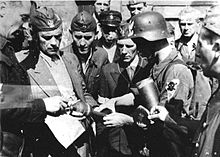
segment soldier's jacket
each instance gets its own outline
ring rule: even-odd
[[[169,64],[171,64],[176,60],[181,60],[181,57],[179,56],[177,51],[173,50],[167,58],[157,65],[154,66],[151,73],[152,77],[156,83],[158,87],[160,93],[159,98],[160,100],[159,105],[165,106],[167,108],[171,115],[176,116],[184,117],[184,116],[189,114],[189,108],[193,94],[193,89],[194,85],[192,73],[188,67],[183,64],[174,64],[168,68]]]

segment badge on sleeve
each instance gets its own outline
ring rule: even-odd
[[[167,92],[167,98],[169,102],[170,100],[174,95],[180,82],[180,80],[178,79],[175,79],[171,80],[169,83],[168,81],[165,88]]]

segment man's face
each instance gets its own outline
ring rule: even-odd
[[[21,26],[24,20],[28,15],[29,17],[30,11],[31,3],[28,1],[10,2],[12,1],[1,1],[0,4],[0,34],[5,37],[10,38],[11,38],[12,34]]]
[[[183,36],[188,37],[190,37],[194,35],[194,34],[197,30],[199,26],[199,25],[196,20],[191,18],[187,17],[187,15],[183,17],[182,17],[179,22],[180,30]]]
[[[219,52],[217,53],[215,52],[214,47],[215,42],[217,39],[217,35],[212,32],[209,30],[203,27],[202,27],[200,31],[196,53],[196,62],[199,63],[202,69],[205,76],[211,77],[216,76],[217,73],[216,68],[217,70],[216,65],[220,66],[216,63],[216,61],[220,59],[215,57],[218,57],[216,56]]]
[[[38,33],[39,35],[39,42],[40,50],[45,54],[49,56],[52,56],[58,53],[61,40],[62,36],[62,26],[61,26],[56,29],[51,31],[42,31]]]
[[[118,32],[117,27],[106,26],[102,26],[102,34],[104,38],[106,43],[111,43],[115,42],[118,38]]]
[[[132,17],[135,15],[140,14],[138,13],[144,12],[142,11],[146,8],[145,7],[144,3],[138,3],[136,4],[132,4],[129,6],[129,10]]]
[[[96,0],[96,2],[94,6],[95,6],[95,11],[97,15],[100,15],[101,12],[106,11],[110,9],[110,1],[108,0]]]
[[[128,63],[132,62],[136,55],[137,55],[136,44],[130,39],[120,39],[122,40],[118,40],[117,45],[119,49],[120,57],[124,62]]]
[[[81,54],[87,54],[89,53],[92,46],[92,44],[95,39],[95,31],[84,32],[78,31],[73,31],[72,35],[73,39],[73,40],[75,43],[78,49],[78,52]]]

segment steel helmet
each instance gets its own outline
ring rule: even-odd
[[[130,37],[133,38],[141,37],[149,41],[154,41],[163,39],[171,37],[170,36],[170,35],[167,28],[165,19],[164,18],[160,13],[153,11],[149,11],[147,12],[141,13],[137,15],[135,15],[132,19],[131,25],[133,25],[133,35]]]

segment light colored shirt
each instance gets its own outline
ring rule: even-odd
[[[82,69],[84,74],[85,74],[89,66],[89,63],[92,57],[92,53],[91,52],[87,60],[85,61],[81,60]],[[91,49],[91,51],[92,51],[92,50]]]
[[[76,99],[72,84],[71,79],[64,63],[62,59],[58,54],[57,58],[58,57],[57,59],[53,61],[50,57],[42,53],[40,53],[40,57],[42,57],[51,73],[55,82],[56,82],[58,88],[61,93],[61,95],[65,98],[69,99],[70,98],[75,100]]]
[[[126,69],[128,73],[130,79],[131,81],[134,75],[134,73],[138,64],[139,60],[139,58],[137,54],[134,59],[131,63]]]
[[[107,48],[103,45],[102,47],[105,49],[108,54],[108,58],[110,63],[112,63],[115,55],[116,49],[116,45],[112,46],[111,48]]]

